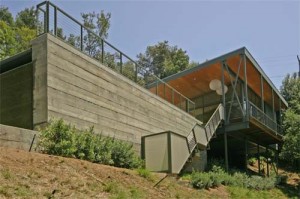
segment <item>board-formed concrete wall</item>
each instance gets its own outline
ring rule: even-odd
[[[139,145],[141,142],[141,136],[166,131],[172,131],[184,135],[189,133],[196,122],[201,123],[195,118],[136,84],[135,83],[112,70],[60,40],[48,34],[44,34],[32,42],[33,60],[35,62],[34,107],[34,122],[35,126],[45,123],[52,118],[61,118],[75,125],[79,128],[87,128],[93,126],[96,133],[101,133],[105,135],[113,136],[119,139],[130,141]]]
[[[39,132],[26,129],[9,126],[0,124],[0,147],[7,147],[25,150],[29,151],[32,143],[32,150],[35,150],[37,141],[37,135],[36,137],[34,136],[39,134],[37,133]]]
[[[0,104],[0,124],[10,125],[12,126],[30,129],[32,129],[33,122],[32,119],[32,102],[33,104],[32,95],[33,76],[32,62],[27,64],[23,65],[16,68],[0,74],[0,97],[1,95]]]

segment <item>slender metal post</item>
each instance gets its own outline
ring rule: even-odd
[[[168,132],[167,136],[168,150],[168,163],[169,173],[172,173],[172,152],[171,137],[171,132]]]
[[[120,73],[123,74],[123,66],[122,57],[122,53],[120,53]]]
[[[50,16],[49,11],[49,1],[47,1],[46,4],[46,32],[49,33],[49,19],[50,21],[49,16]]]
[[[57,8],[58,7],[54,6],[54,35],[57,36]]]
[[[266,156],[267,159],[267,175],[269,178],[269,161],[268,150],[268,146],[267,145],[266,150],[267,158]]]
[[[159,95],[158,88],[158,80],[156,78],[156,95],[158,96]]]
[[[229,170],[228,155],[228,148],[227,137],[227,133],[225,129],[225,126],[224,129],[224,140],[225,154],[225,165],[227,173]]]
[[[222,86],[222,101],[224,109],[226,110],[226,104],[225,100],[226,102],[224,91],[225,78],[224,75],[225,59],[222,63],[221,70],[221,74],[222,78],[221,76]],[[227,121],[226,116],[226,111],[222,111],[224,112],[224,120]],[[230,122],[226,122],[227,124]]]
[[[83,50],[83,27],[84,26],[80,25],[80,35],[81,33],[80,38],[80,48],[82,52]]]
[[[274,96],[274,91],[272,88],[272,108],[273,118],[272,118],[275,122],[276,118],[275,113],[275,109]]]
[[[246,174],[248,171],[248,167],[247,169],[248,165],[248,140],[246,136],[245,141],[245,164]]]
[[[104,41],[105,40],[101,39],[101,57],[102,65],[104,62]]]
[[[137,82],[138,72],[138,67],[136,63],[135,65],[135,82]]]
[[[258,171],[260,175],[261,173],[261,168],[260,155],[260,146],[261,145],[257,144],[257,152],[258,166]]]
[[[189,112],[189,102],[186,98],[186,112],[190,113]]]
[[[176,104],[174,102],[174,90],[172,88],[172,104]]]
[[[164,82],[163,86],[164,84],[164,96],[163,94],[165,100],[166,98],[166,84]]]
[[[247,71],[246,58],[246,54],[244,54],[244,78],[245,95],[246,111],[246,119],[248,122],[249,118],[249,103],[248,94],[248,90],[247,86],[248,88],[247,77]]]
[[[261,81],[260,79],[261,83],[261,108],[264,113],[264,90],[263,85],[264,87],[264,81],[262,75],[261,76]]]
[[[280,129],[279,130],[281,134],[282,132],[281,133],[282,121],[282,114],[281,105],[281,101],[280,97],[278,97],[279,99],[279,115],[280,119],[279,117],[280,125]]]

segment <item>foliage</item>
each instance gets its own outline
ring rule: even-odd
[[[29,12],[34,16],[33,8],[29,9],[25,9],[17,14],[16,21],[13,21],[12,15],[6,7],[0,7],[0,14],[1,18],[0,23],[0,60],[4,59],[15,54],[25,50],[29,48],[30,42],[36,35],[35,24],[31,24],[36,20],[30,20]]]
[[[233,186],[259,190],[266,190],[274,188],[278,182],[278,180],[274,177],[267,177],[263,178],[259,176],[252,176],[250,177],[244,173],[238,172],[236,172],[232,174],[227,173],[223,170],[216,166],[213,171],[207,172],[193,172],[191,175],[191,184],[192,184],[194,188],[201,189],[206,188],[206,189],[220,186],[222,184],[226,186]]]
[[[18,13],[16,17],[15,23],[17,27],[26,27],[30,29],[36,29],[36,13],[34,7],[30,7],[32,8],[26,8]]]
[[[12,14],[9,12],[8,7],[5,7],[1,6],[0,9],[0,20],[3,21],[10,26],[14,26],[14,20]]]
[[[139,157],[135,153],[133,149],[133,145],[127,142],[119,140],[109,137],[105,137],[94,133],[93,128],[85,130],[79,130],[69,124],[67,124],[61,119],[59,120],[51,120],[48,126],[43,130],[41,132],[39,144],[41,151],[49,154],[65,156],[66,157],[73,157],[90,161],[97,163],[105,164],[125,168],[138,168],[142,163]]]
[[[207,171],[215,171],[217,169],[225,170],[225,163],[224,159],[212,158],[210,159],[209,160],[207,164]]]
[[[84,36],[83,40],[85,44],[85,52],[92,57],[100,59],[102,45],[100,37],[101,38],[106,39],[108,36],[108,31],[110,27],[110,23],[111,13],[106,13],[102,10],[100,14],[96,14],[95,12],[91,13],[82,13],[81,15],[83,19],[83,25],[88,28],[96,34],[95,36],[93,33],[89,32]]]
[[[293,75],[287,75],[283,81],[281,88],[281,93],[288,103],[290,107],[284,112],[283,117],[284,141],[284,143],[280,157],[288,161],[296,163],[298,162],[298,167],[300,167],[300,79],[295,72]]]
[[[248,159],[248,164],[252,166],[254,166],[255,162],[256,164],[257,159],[254,157],[250,157],[252,158]]]
[[[153,181],[153,177],[150,171],[146,169],[142,168],[138,168],[137,171],[138,175],[142,177],[151,181]]]
[[[163,78],[183,70],[187,68],[189,64],[189,57],[184,50],[181,49],[176,46],[170,46],[167,40],[162,42],[158,42],[158,44],[152,46],[148,46],[144,54],[140,53],[137,57],[138,57],[138,63],[142,66],[147,70],[149,74],[145,74],[145,76],[149,75],[150,74],[154,74],[159,77]]]

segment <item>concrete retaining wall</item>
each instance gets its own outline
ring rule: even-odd
[[[32,106],[33,101],[32,98],[33,72],[32,63],[29,63],[4,73],[0,74],[0,97],[1,95],[0,103],[0,124],[10,125],[23,128],[32,129],[33,122],[32,119]]]
[[[79,128],[87,128],[93,125],[96,132],[115,137],[119,139],[130,141],[138,145],[140,145],[142,135],[152,134],[169,130],[183,135],[187,135],[196,122],[201,123],[198,120],[186,113],[119,74],[109,68],[102,65],[97,61],[84,54],[58,39],[48,34],[44,34],[32,42],[33,60],[35,62],[34,107],[34,121],[35,127],[47,122],[51,117],[61,118],[75,125]]]
[[[4,125],[0,124],[0,146],[3,147],[7,147],[25,150],[28,151],[29,151],[33,138],[36,133],[36,135],[39,133],[36,131],[29,130],[27,129],[19,128],[11,126]],[[32,150],[34,150],[37,142],[37,136],[36,138],[33,144]]]

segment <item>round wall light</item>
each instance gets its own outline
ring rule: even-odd
[[[220,88],[216,90],[216,92],[218,95],[222,95],[222,85]],[[224,86],[224,94],[226,94],[228,90],[228,88],[225,84]]]
[[[219,90],[217,89],[221,88],[221,81],[217,79],[212,79],[214,80],[211,80],[209,84],[209,88],[212,90]]]

